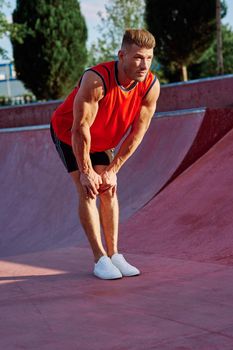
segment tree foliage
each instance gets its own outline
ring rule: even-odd
[[[174,72],[197,61],[203,53],[211,44],[215,36],[216,22],[215,12],[216,8],[216,0],[181,0],[177,1],[171,0],[146,0],[146,18],[148,25],[148,29],[155,35],[157,42],[157,55],[160,62],[164,67],[166,66],[167,72]]]
[[[145,5],[144,0],[109,0],[107,5],[105,5],[105,14],[99,12],[100,24],[96,26],[99,33],[100,33],[100,37],[97,39],[97,43],[93,43],[91,47],[89,61],[90,65],[100,62],[107,61],[112,59],[116,56],[118,51],[120,47],[122,37],[124,32],[126,28],[141,28],[145,27],[144,17]]]
[[[198,78],[202,78],[210,76],[214,76],[217,75],[217,58],[216,54],[217,46],[216,38],[212,44],[205,52],[201,57],[196,64],[190,67],[190,75],[192,79]],[[223,53],[224,65],[224,74],[233,74],[233,31],[229,25],[223,25],[222,28]]]
[[[23,81],[26,87],[32,91],[38,99],[55,99],[60,98],[67,94],[68,90],[75,84],[85,65],[87,58],[86,42],[87,38],[87,30],[85,21],[80,11],[79,1],[75,0],[39,0],[35,1],[27,0],[17,0],[16,8],[13,13],[13,19],[14,23],[25,25],[27,29],[23,43],[19,43],[12,39],[13,49],[13,53],[16,71],[19,79]]]
[[[7,21],[6,17],[2,11],[2,8],[5,2],[2,0],[0,0],[0,38],[1,38],[10,30],[8,21]],[[0,46],[0,57],[5,58],[6,56],[6,51],[2,48]]]
[[[0,38],[1,40],[4,36],[13,37],[15,41],[22,42],[23,35],[25,30],[24,26],[13,24],[9,22],[8,21],[3,11],[3,7],[8,5],[7,1],[1,0],[0,1]],[[0,47],[0,58],[7,59],[8,59],[6,50],[4,48]]]

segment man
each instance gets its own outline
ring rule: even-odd
[[[160,88],[158,80],[149,70],[152,62],[155,39],[147,30],[129,29],[124,34],[117,61],[103,63],[86,70],[79,81],[77,86],[53,114],[51,125],[51,133],[58,152],[76,186],[79,198],[79,212],[80,220],[91,246],[95,260],[94,275],[102,279],[116,279],[125,276],[132,276],[139,275],[140,271],[126,261],[122,254],[118,254],[118,230],[119,210],[117,196],[117,174],[121,167],[137,148],[141,142],[148,128],[155,110]],[[114,149],[129,129],[129,131],[118,152],[114,157]],[[107,251],[103,247],[101,239],[101,225],[102,225]],[[98,212],[96,204],[97,195],[100,200],[100,207]]]

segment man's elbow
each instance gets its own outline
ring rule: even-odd
[[[80,130],[76,127],[72,127],[71,129],[71,133],[72,137],[73,135],[77,135],[79,131]]]
[[[72,143],[85,144],[89,144],[90,142],[90,130],[88,126],[80,124],[81,125],[76,125],[72,127],[71,131],[71,135]]]
[[[86,130],[88,130],[88,126],[87,123],[74,123],[71,129],[71,134],[74,135],[80,135],[84,133],[85,133]]]

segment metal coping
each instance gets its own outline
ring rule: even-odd
[[[172,111],[156,112],[155,111],[154,117],[157,118],[177,116],[182,116],[187,114],[189,115],[198,113],[202,113],[206,111],[206,107],[200,107],[198,108],[184,109]]]
[[[50,128],[50,125],[48,124],[43,124],[45,125],[40,125],[26,126],[20,127],[4,128],[0,129],[0,133],[9,133],[18,132],[27,131],[31,131],[46,130]]]
[[[229,74],[227,75],[217,76],[206,78],[197,79],[185,81],[172,83],[162,84],[161,85],[162,88],[167,88],[175,86],[184,86],[199,83],[203,82],[203,83],[211,81],[220,80],[228,79],[233,78],[233,74]]]
[[[16,105],[17,104],[13,105],[0,106],[0,111],[2,110],[14,108],[33,108],[43,106],[41,107],[51,105],[56,105],[63,102],[65,100],[50,100],[48,101],[33,102],[29,103]]]
[[[202,113],[206,111],[206,107],[202,107],[200,108],[186,109],[174,111],[156,112],[155,113],[153,117],[156,118],[179,116],[188,115],[199,113]],[[45,124],[43,125],[38,125],[28,126],[18,127],[4,128],[0,129],[0,133],[11,133],[15,132],[32,131],[46,130],[50,128],[50,124]]]

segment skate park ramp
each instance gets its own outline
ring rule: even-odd
[[[76,215],[76,196],[74,187],[64,170],[51,142],[47,125],[7,130],[2,129],[0,134],[1,154],[0,159],[1,209],[0,258],[0,348],[8,350],[18,349],[59,350],[88,350],[93,349],[110,350],[232,350],[233,346],[233,264],[232,213],[233,200],[232,189],[233,127],[231,110],[210,110],[203,108],[191,110],[162,113],[152,120],[152,124],[138,152],[132,157],[119,174],[119,189],[121,210],[120,247],[130,262],[138,266],[142,272],[141,276],[114,281],[101,281],[92,276],[93,258]]]
[[[231,184],[233,177],[233,131],[230,131],[226,136],[215,145],[204,155],[176,179],[156,197],[152,200],[139,212],[132,216],[124,226],[124,237],[123,241],[126,248],[130,247],[130,251],[139,253],[156,253],[162,256],[200,261],[214,262],[233,265],[233,217],[232,213],[233,203],[233,193]],[[143,223],[143,238],[141,233],[142,227]]]
[[[58,156],[51,141],[48,126],[46,126],[1,130],[1,147],[4,151],[1,155],[1,173],[0,178],[2,191],[1,202],[1,235],[0,256],[4,256],[77,244],[81,246],[87,246],[87,242],[79,223],[76,210],[77,202],[75,189]],[[174,177],[184,170],[204,153],[233,126],[233,113],[228,110],[216,110],[196,109],[178,113],[170,112],[162,113],[157,117],[153,118],[150,128],[142,144],[136,153],[126,164],[119,173],[119,196],[121,211],[121,220],[122,224],[135,212],[141,208],[148,202]]]

